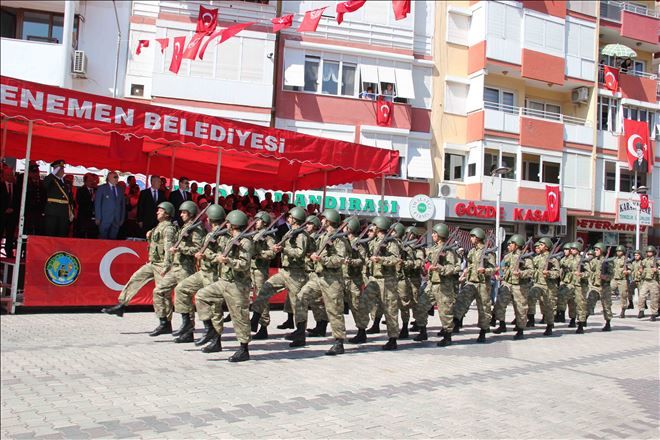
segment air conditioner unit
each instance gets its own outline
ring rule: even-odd
[[[457,188],[455,184],[442,183],[438,183],[438,197],[443,198],[452,198],[456,197],[457,192]]]
[[[86,78],[87,58],[84,51],[80,50],[74,50],[72,71],[75,76]]]
[[[585,103],[588,101],[589,95],[589,89],[586,87],[579,87],[577,88],[572,90],[571,99],[573,103]]]
[[[535,230],[536,228],[535,235],[538,237],[554,237],[556,236],[555,231],[555,225],[537,224]]]

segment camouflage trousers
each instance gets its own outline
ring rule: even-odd
[[[323,303],[327,318],[331,326],[333,337],[338,340],[344,340],[346,336],[345,322],[343,313],[344,307],[344,281],[341,269],[331,270],[326,269],[318,278],[318,282],[321,289]]]
[[[363,294],[362,290],[364,279],[361,277],[347,277],[345,284],[345,291],[348,296],[350,310],[358,329],[366,329],[369,323],[369,302],[367,296]]]
[[[491,288],[490,283],[467,282],[457,297],[455,309],[455,316],[460,319],[466,314],[473,300],[476,300],[478,315],[478,327],[482,330],[489,330],[492,313]]]
[[[255,297],[261,289],[267,279],[268,275],[268,268],[251,268],[251,277],[253,290]],[[260,325],[266,327],[270,324],[270,305],[267,301],[263,307],[259,322]]]
[[[565,312],[567,308],[568,302],[574,300],[568,295],[568,291],[565,288],[566,285],[563,283],[561,283],[557,292],[556,311],[559,312]]]
[[[428,311],[430,307],[428,296],[428,292],[421,289],[421,277],[405,277],[403,284],[399,280],[399,289],[405,289],[407,292],[404,297],[410,298],[408,302],[401,301],[399,305],[400,308],[402,321],[405,323],[409,322],[411,311],[414,320],[418,326],[426,327],[428,323]],[[402,298],[400,292],[398,297]]]
[[[173,311],[172,291],[180,282],[189,277],[192,273],[178,265],[174,265],[162,278],[160,283],[155,286],[153,293],[153,304],[156,315],[160,318],[165,318],[169,321],[171,320]],[[188,299],[189,303],[185,305],[193,311],[189,312],[194,318],[194,307],[192,304],[192,294]]]
[[[535,284],[530,288],[530,295],[534,295],[534,297],[538,299],[541,307],[541,311],[546,324],[551,326],[554,325],[555,309],[557,294],[557,286],[550,284],[547,285]],[[530,315],[532,312],[530,309]]]
[[[560,311],[564,311],[568,310],[569,318],[572,319],[576,318],[576,304],[575,291],[574,287],[568,284],[562,283],[559,288],[558,293],[558,301],[557,310]],[[565,301],[564,308],[559,305],[559,300]]]
[[[311,308],[315,322],[328,321],[328,315],[323,301],[322,288],[322,284],[319,275],[314,272],[308,273],[307,281],[298,293],[297,300],[301,302],[301,306],[305,311],[305,321],[307,321],[307,312],[308,308]],[[298,319],[296,322],[300,322]]]
[[[620,297],[621,309],[625,311],[627,309],[629,297],[628,285],[627,280],[623,279],[612,279],[610,282],[610,289],[613,294],[616,290]]]
[[[151,263],[147,263],[134,272],[122,290],[118,298],[118,302],[124,305],[128,305],[132,299],[139,291],[143,287],[149,282],[153,280],[157,285],[161,283],[163,267],[158,264]]]
[[[253,305],[253,310],[258,313],[262,313],[270,298],[280,291],[287,289],[288,296],[294,315],[294,319],[296,323],[305,321],[307,317],[307,309],[306,305],[297,300],[297,295],[307,281],[307,275],[303,269],[299,268],[292,269],[282,268],[279,272],[268,279],[259,291]]]
[[[442,326],[446,331],[451,332],[454,326],[453,317],[454,319],[454,308],[456,300],[455,282],[447,280],[436,283],[429,283],[427,286],[427,290],[431,297],[433,297],[437,308],[440,321]],[[425,310],[424,314],[428,316]]]
[[[370,302],[375,303],[384,313],[386,321],[388,338],[397,338],[399,334],[398,307],[398,280],[394,277],[383,277],[385,278],[370,277],[365,287],[363,295],[366,295]]]
[[[588,288],[587,303],[589,314],[593,314],[594,309],[597,301],[600,299],[603,310],[603,316],[605,320],[611,320],[613,315],[611,308],[612,304],[611,295],[611,291],[608,284],[605,284],[601,286],[596,286],[590,285]]]
[[[647,298],[650,299],[649,309],[651,314],[653,315],[658,313],[660,305],[660,287],[658,281],[650,280],[644,280],[640,282],[638,305],[639,310],[643,312]]]
[[[506,309],[512,301],[516,320],[516,326],[519,328],[524,329],[527,322],[527,298],[524,294],[520,286],[502,282],[496,300],[493,312],[495,317],[499,321],[504,322],[506,319]]]
[[[234,330],[237,340],[241,343],[249,343],[251,340],[251,333],[249,312],[250,298],[250,280],[246,277],[244,281],[235,280],[231,281],[221,279],[206,287],[199,291],[197,295],[198,314],[202,320],[206,320],[211,319],[215,310],[219,310],[220,314],[219,327],[215,329],[221,334],[223,330],[222,307],[225,302],[231,315]]]
[[[398,278],[397,286],[398,294],[398,306],[401,313],[401,317],[404,323],[406,327],[409,320],[409,310],[411,306],[412,302],[412,288],[408,282],[405,278]],[[404,309],[406,313],[404,315]]]
[[[199,271],[182,280],[175,288],[175,301],[174,306],[176,313],[178,313],[194,315],[195,307],[192,303],[193,296],[203,288],[213,283],[216,277],[211,273]],[[218,323],[221,319],[221,310],[213,309],[211,320],[215,329],[221,328]]]
[[[565,289],[569,298],[568,304],[569,318],[574,319],[578,322],[586,322],[588,315],[588,308],[586,296],[581,286],[567,285],[563,285],[562,288]]]

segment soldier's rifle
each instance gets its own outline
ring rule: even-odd
[[[388,243],[392,241],[398,241],[397,237],[395,237],[391,236],[392,231],[396,230],[394,229],[395,225],[399,222],[400,218],[398,218],[396,222],[393,222],[391,226],[390,226],[385,234],[383,239],[375,250],[373,255],[371,255],[377,257],[380,255],[380,251],[384,248],[386,247],[387,243]]]
[[[438,264],[440,257],[446,255],[447,250],[453,250],[458,247],[458,243],[452,243],[456,237],[459,233],[459,228],[456,228],[447,238],[431,262],[431,265],[434,266]]]
[[[282,238],[279,242],[274,245],[277,246],[283,246],[286,242],[288,240],[296,236],[304,231],[305,226],[306,226],[310,223],[309,221],[305,221],[297,228],[291,228]]]
[[[562,252],[558,252],[559,247],[560,249],[561,243],[561,239],[557,239],[553,245],[545,262],[544,268],[544,272],[545,271],[549,270],[550,260],[554,258],[558,258],[557,254],[559,254],[559,256],[563,255],[563,250]]]
[[[282,213],[270,223],[267,227],[262,229],[255,234],[252,241],[260,241],[264,240],[267,236],[276,234],[277,229],[275,226],[276,224],[286,213]]]
[[[205,213],[211,205],[207,205],[204,209],[200,211],[190,224],[186,226],[180,231],[179,236],[173,247],[174,249],[178,249],[178,248],[186,237],[188,236],[193,229],[201,225],[203,223],[200,219]]]
[[[518,256],[516,261],[514,265],[516,271],[520,272],[520,263],[526,258],[528,258],[534,254],[534,252],[528,252],[528,251],[530,247],[533,243],[533,237],[530,237],[526,242],[523,247],[520,254]]]
[[[204,242],[201,249],[200,249],[199,253],[203,254],[207,250],[209,245],[212,243],[218,242],[217,241],[221,235],[225,234],[229,230],[225,226],[229,222],[225,221],[216,228],[217,229],[212,230],[207,236],[207,238]]]
[[[243,231],[242,231],[227,244],[222,254],[223,257],[227,257],[229,253],[233,248],[235,246],[239,244],[241,239],[254,236],[258,231],[254,231],[250,232],[250,231],[256,224],[259,219],[257,218],[250,222]]]

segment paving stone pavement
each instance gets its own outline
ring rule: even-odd
[[[1,414],[0,435],[2,439],[174,438],[462,438],[660,438],[660,324],[634,318],[614,319],[612,333],[602,333],[602,316],[591,317],[586,335],[576,335],[563,324],[558,324],[554,336],[545,338],[539,325],[522,341],[511,341],[512,331],[499,335],[488,334],[488,344],[476,345],[476,312],[473,308],[465,320],[467,325],[450,348],[436,348],[439,319],[432,316],[429,343],[401,342],[398,352],[383,352],[380,348],[387,337],[382,333],[362,346],[348,346],[345,356],[329,357],[322,355],[331,344],[331,339],[308,339],[308,347],[291,351],[275,326],[285,318],[283,312],[272,312],[271,339],[251,343],[252,362],[231,365],[226,359],[238,348],[230,322],[226,328],[223,352],[205,355],[190,344],[173,344],[170,336],[150,337],[146,334],[156,323],[152,313],[128,313],[122,319],[97,313],[29,314],[1,317]],[[347,316],[347,328],[354,329],[353,320]]]

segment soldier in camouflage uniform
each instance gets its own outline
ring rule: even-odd
[[[526,327],[530,328],[535,327],[535,313],[537,305],[539,291],[536,289],[532,289],[533,285],[533,272],[527,270],[523,273],[523,277],[526,281],[526,287],[528,307],[527,323]],[[534,244],[535,259],[541,252],[540,243],[538,242]],[[543,309],[542,305],[540,309]]]
[[[566,281],[566,287],[572,294],[573,302],[569,301],[569,315],[571,319],[568,327],[575,327],[577,318],[577,327],[576,334],[583,334],[586,324],[586,320],[588,316],[588,308],[586,299],[586,295],[582,287],[583,274],[582,269],[583,263],[580,254],[582,247],[581,242],[573,242],[571,245],[571,258],[564,263],[568,277]]]
[[[444,248],[449,234],[449,228],[444,224],[437,224],[433,226],[431,237],[434,245],[427,250],[426,261],[429,265],[428,270],[428,290],[430,295],[434,297],[442,327],[441,334],[443,339],[436,344],[440,347],[445,347],[451,345],[454,325],[454,317],[453,312],[456,299],[456,288],[457,278],[460,271],[460,260],[453,250]]]
[[[170,271],[164,276],[161,284],[154,291],[154,304],[160,303],[169,314],[171,320],[172,308],[172,292],[178,284],[193,275],[196,271],[195,255],[201,248],[206,231],[200,224],[195,225],[194,220],[198,210],[197,205],[191,201],[185,201],[179,207],[180,216],[183,222],[182,228],[178,232],[177,241],[181,240],[179,245],[171,247],[169,251],[174,255],[174,262]],[[189,343],[194,341],[194,315],[195,311],[192,299],[194,292],[186,291],[187,293],[175,296],[174,311],[182,315],[181,327],[172,333],[176,337],[174,341],[178,343]]]
[[[502,274],[502,282],[496,300],[494,311],[495,318],[499,321],[499,327],[493,331],[498,334],[506,331],[505,315],[508,304],[513,301],[514,312],[516,319],[516,333],[514,340],[524,339],[523,331],[526,325],[527,315],[527,299],[521,290],[520,283],[523,265],[527,260],[521,260],[522,253],[521,250],[525,243],[524,237],[518,234],[514,234],[508,241],[508,253],[503,257]]]
[[[409,291],[410,303],[409,307],[404,307],[401,312],[404,323],[403,329],[408,322],[411,308],[415,326],[419,333],[413,340],[419,342],[424,341],[428,339],[427,330],[430,302],[426,292],[421,290],[422,280],[422,272],[426,258],[423,246],[418,245],[419,237],[426,232],[410,225],[406,230],[406,235],[408,239],[403,246],[403,252],[406,258],[403,262],[403,270],[406,289]]]
[[[395,265],[399,264],[401,251],[399,246],[393,238],[387,233],[390,228],[390,219],[383,216],[376,216],[371,223],[377,227],[376,237],[369,244],[369,261],[370,275],[363,294],[381,307],[385,315],[388,335],[388,341],[382,348],[386,350],[397,350],[397,338],[399,334],[398,313],[398,283]]]
[[[651,321],[656,321],[658,315],[660,304],[660,289],[659,285],[660,279],[657,264],[656,250],[655,246],[647,246],[646,251],[646,257],[641,261],[640,268],[640,276],[639,301],[640,318],[644,317],[644,313],[643,304],[645,304],[647,297],[650,297],[650,305]]]
[[[558,287],[559,274],[559,261],[550,255],[550,250],[553,245],[551,240],[544,237],[538,241],[540,252],[533,258],[531,267],[524,271],[533,278],[533,285],[531,289],[537,298],[542,298],[542,308],[543,316],[546,328],[543,334],[547,336],[552,335],[552,330],[554,326],[554,305],[556,300]]]
[[[344,268],[345,288],[349,296],[349,306],[358,330],[356,336],[347,341],[355,345],[367,342],[366,329],[369,323],[369,303],[366,295],[363,294],[362,288],[365,283],[365,269],[368,251],[366,243],[360,243],[359,233],[360,229],[360,221],[355,217],[348,220],[344,230],[347,234],[348,245],[347,250],[348,252]]]
[[[633,256],[633,260],[629,265],[627,270],[627,274],[629,278],[630,282],[630,297],[629,304],[628,308],[632,308],[629,306],[633,303],[633,298],[635,291],[639,292],[639,286],[640,288],[641,282],[641,270],[642,254],[640,250],[635,250]],[[640,310],[643,318],[643,310],[641,310],[646,308],[646,304],[637,304]],[[638,294],[638,303],[639,301],[639,293]],[[632,307],[634,310],[634,306]]]
[[[311,309],[316,325],[314,328],[307,329],[307,335],[310,337],[325,337],[329,320],[322,297],[322,292],[319,280],[319,274],[322,268],[311,259],[311,255],[317,250],[327,225],[325,218],[321,219],[314,215],[306,217],[306,231],[310,238],[308,242],[308,247],[305,258],[305,269],[307,276],[307,281],[299,293],[298,298],[307,306]],[[291,334],[286,337],[290,338]]]
[[[305,270],[305,258],[309,245],[309,236],[302,226],[307,216],[304,210],[299,207],[294,207],[289,211],[287,219],[292,227],[283,238],[281,244],[276,244],[272,249],[274,253],[282,252],[282,267],[279,272],[268,279],[260,290],[253,304],[253,309],[255,313],[261,314],[268,299],[280,291],[286,288],[294,313],[294,319],[296,323],[296,329],[292,334],[292,340],[289,347],[303,347],[307,341],[305,333],[307,314],[307,305],[297,299],[297,295],[308,279]]]
[[[379,303],[374,301],[369,300],[369,312],[372,320],[372,326],[368,329],[366,331],[367,334],[376,334],[380,333],[380,325],[383,315],[383,311]],[[372,242],[375,237],[377,232],[377,228],[373,225],[369,225],[367,234],[367,238],[368,242]],[[368,261],[365,267],[365,275],[367,279],[371,276],[370,271],[371,265]]]
[[[226,304],[232,317],[233,325],[236,337],[240,344],[239,349],[229,358],[229,362],[242,362],[250,359],[248,345],[251,339],[250,319],[249,312],[251,280],[250,275],[251,262],[253,255],[253,245],[250,239],[241,235],[248,222],[246,214],[239,210],[233,210],[227,216],[227,220],[231,227],[230,237],[221,253],[215,259],[220,265],[220,275],[217,281],[199,291],[197,295],[198,306],[200,317],[205,320],[210,319],[212,311],[219,303],[221,311],[222,303]],[[219,334],[223,333],[221,328]]]
[[[168,251],[174,244],[176,240],[177,227],[171,222],[175,212],[174,206],[168,202],[162,202],[158,206],[156,215],[158,222],[156,227],[146,233],[146,237],[149,247],[148,251],[149,261],[134,273],[122,290],[118,299],[118,304],[112,307],[101,309],[105,313],[122,317],[126,306],[144,285],[153,280],[158,287],[162,282],[164,273],[168,271],[172,264],[172,254]],[[160,323],[149,335],[155,336],[172,333],[171,321],[157,313]]]
[[[611,263],[612,271],[612,278],[610,282],[610,288],[612,292],[617,291],[620,297],[621,311],[619,317],[621,318],[625,318],[625,311],[628,305],[628,285],[626,273],[627,265],[625,252],[626,252],[625,246],[619,245],[616,249],[616,255]]]
[[[272,235],[262,235],[270,224],[271,220],[269,213],[263,211],[256,214],[255,230],[261,231],[261,236],[253,241],[254,255],[251,265],[251,277],[253,290],[256,295],[263,286],[268,277],[269,273],[270,262],[275,258],[275,254],[271,249],[275,245],[275,241]],[[251,331],[257,331],[253,338],[254,340],[263,340],[268,338],[268,332],[267,328],[270,323],[270,306],[266,301],[261,316],[254,314],[251,320]],[[261,326],[258,331],[256,330],[259,325]]]
[[[409,336],[408,324],[409,320],[409,311],[412,301],[410,284],[407,282],[404,270],[404,266],[407,259],[408,258],[402,246],[402,239],[404,238],[405,228],[402,224],[397,222],[391,226],[390,236],[396,241],[401,253],[401,258],[399,262],[396,266],[398,298],[398,307],[401,312],[401,317],[403,322],[398,337],[400,339],[407,339]]]
[[[603,315],[606,323],[602,330],[607,331],[611,330],[610,322],[612,318],[611,303],[611,292],[609,288],[609,276],[607,273],[607,264],[605,261],[605,254],[606,246],[602,243],[597,243],[594,246],[594,258],[589,261],[586,265],[587,277],[589,283],[588,294],[588,309],[593,312],[596,300],[600,300],[603,308]]]
[[[565,321],[565,315],[569,298],[567,294],[567,291],[564,287],[565,283],[565,279],[567,275],[564,270],[564,261],[570,258],[570,250],[571,242],[563,244],[563,257],[559,261],[560,269],[559,288],[557,296],[556,313],[554,321],[564,323]]]

